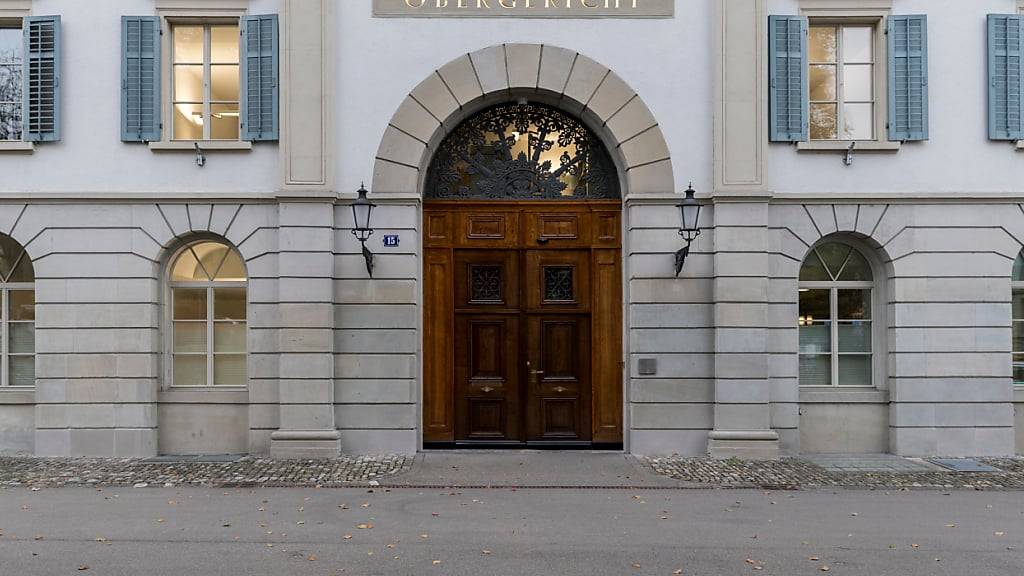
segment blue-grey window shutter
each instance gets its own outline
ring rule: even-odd
[[[994,140],[1024,140],[1024,80],[1022,80],[1022,66],[1024,66],[1024,16],[992,14],[988,16],[988,70],[989,84],[988,93],[989,139]]]
[[[60,119],[60,79],[61,75],[60,56],[60,16],[30,16],[23,20],[24,32],[24,140],[36,142],[49,142],[61,140]]]
[[[155,16],[122,16],[121,110],[121,138],[127,142],[151,142],[161,140],[161,57],[161,29],[160,18]]]
[[[888,17],[888,120],[890,141],[916,141],[927,140],[929,136],[928,91],[928,44],[927,17],[923,15],[897,15]]]
[[[806,141],[808,137],[808,107],[807,55],[808,21],[806,17],[798,16],[769,16],[769,37],[770,115],[769,124],[770,140],[776,142],[787,142]]]
[[[274,141],[279,139],[279,62],[278,15],[254,15],[243,17],[241,24],[241,139],[248,141]]]

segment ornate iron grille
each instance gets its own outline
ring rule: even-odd
[[[462,123],[443,141],[428,170],[426,193],[427,199],[582,199],[617,199],[621,197],[617,172],[608,152],[592,132],[579,121],[555,109],[538,104],[502,104],[481,112]]]
[[[573,271],[573,267],[549,266],[544,268],[544,301],[570,302],[574,300]]]
[[[471,300],[475,302],[502,302],[502,268],[499,266],[480,266],[476,265],[471,267]]]

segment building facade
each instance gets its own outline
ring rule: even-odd
[[[1010,455],[1024,452],[1024,54],[1024,0],[958,0],[501,0],[0,0],[0,450],[48,456],[153,456],[159,454],[232,453],[301,457],[469,446],[599,447],[638,453],[757,457],[804,452],[887,452],[910,456]],[[692,185],[702,210],[687,254],[680,205]],[[365,184],[372,212],[356,195]]]

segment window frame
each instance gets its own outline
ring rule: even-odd
[[[869,0],[838,2],[834,0],[801,0],[799,14],[807,17],[809,28],[816,25],[859,26],[873,26],[874,72],[873,76],[874,108],[874,138],[870,140],[811,140],[808,132],[808,141],[796,142],[798,151],[827,151],[846,150],[854,143],[856,151],[898,152],[903,143],[888,140],[888,64],[889,58],[886,33],[888,18],[891,14],[892,0]],[[809,83],[811,62],[808,55],[806,75]]]
[[[815,62],[808,56],[808,80],[811,76],[811,69],[816,66],[831,66],[835,68],[835,77],[836,87],[834,100],[814,100],[808,91],[809,110],[816,104],[834,104],[836,108],[836,139],[814,139],[809,133],[808,142],[840,142],[845,143],[878,141],[879,134],[878,117],[879,96],[877,70],[879,57],[877,36],[878,32],[877,26],[847,21],[841,22],[826,22],[817,19],[809,22],[809,30],[818,27],[832,27],[836,32],[836,62]],[[872,108],[872,122],[871,129],[873,137],[869,139],[847,139],[839,137],[843,131],[844,109],[846,104],[870,104]],[[871,99],[864,101],[859,100],[853,101],[845,99],[845,68],[849,65],[866,65],[871,67]],[[844,32],[845,28],[868,28],[871,32],[871,62],[846,62],[844,55]]]
[[[233,142],[241,139],[241,47],[239,34],[239,59],[233,64],[238,70],[239,90],[235,101],[213,100],[213,69],[218,66],[231,66],[231,63],[213,63],[212,48],[213,28],[231,26],[225,21],[205,20],[201,23],[193,22],[171,22],[169,27],[171,38],[170,71],[171,93],[170,108],[171,123],[169,127],[171,132],[170,139],[175,142]],[[202,101],[197,103],[202,107],[203,122],[202,126],[203,137],[199,139],[177,138],[174,132],[174,106],[179,103],[194,105],[198,102],[180,102],[175,99],[176,89],[175,83],[177,76],[176,71],[177,67],[202,65]],[[200,27],[203,32],[203,62],[186,62],[180,63],[176,61],[174,36],[178,27]],[[233,103],[238,107],[238,137],[234,139],[226,138],[212,139],[212,127],[213,107],[218,104]],[[241,21],[232,24],[240,30]]]
[[[838,392],[849,391],[888,390],[887,308],[889,304],[882,297],[888,294],[885,275],[872,250],[855,240],[847,238],[826,237],[811,247],[800,264],[797,274],[797,308],[795,321],[799,318],[799,293],[804,290],[829,290],[830,328],[830,385],[800,384],[799,371],[799,358],[805,355],[800,352],[799,337],[799,324],[796,349],[797,361],[797,385],[800,390],[834,391]],[[871,300],[871,323],[870,385],[839,385],[838,374],[839,341],[838,333],[841,320],[838,316],[838,290],[868,290]],[[870,268],[873,281],[801,281],[799,275],[808,258],[821,246],[830,243],[837,243],[851,248],[862,256]],[[863,353],[847,353],[847,355],[868,355]]]
[[[173,281],[172,276],[174,267],[184,252],[199,244],[208,243],[220,244],[237,253],[244,263],[244,258],[235,246],[223,239],[203,237],[183,244],[173,251],[164,268],[164,292],[165,296],[164,329],[164,383],[161,390],[192,391],[232,391],[247,390],[249,379],[248,363],[250,355],[248,343],[249,328],[250,295],[248,269],[245,281]],[[176,289],[206,289],[206,319],[188,322],[203,322],[206,326],[206,351],[202,353],[187,353],[187,355],[204,355],[206,359],[206,385],[180,385],[174,383],[174,358],[176,354],[174,347],[175,323],[179,321],[174,318],[174,301]],[[238,385],[218,385],[214,383],[215,365],[215,327],[217,323],[214,312],[214,294],[217,289],[244,289],[246,302],[245,337],[246,345],[243,353],[246,364],[246,384]],[[240,353],[221,353],[228,355],[237,355]]]
[[[1011,364],[1011,379],[1014,389],[1024,391],[1024,381],[1018,383],[1014,377],[1014,366],[1015,364],[1014,357],[1020,354],[1024,356],[1024,350],[1019,351],[1015,350],[1013,333],[1015,325],[1019,322],[1024,325],[1024,316],[1019,320],[1016,318],[1013,310],[1014,296],[1018,294],[1024,295],[1024,280],[1019,281],[1014,279],[1011,270],[1011,311],[1010,315],[1011,325],[1011,350],[1010,354]],[[1024,251],[1022,251],[1015,260],[1014,264],[1024,256]]]
[[[161,121],[164,128],[161,132],[161,140],[147,143],[151,151],[193,151],[197,144],[204,150],[226,150],[247,151],[252,150],[252,142],[242,140],[241,123],[238,140],[176,140],[173,135],[174,103],[173,80],[173,26],[178,25],[205,25],[228,24],[240,27],[242,19],[247,13],[247,1],[211,0],[207,3],[185,2],[174,2],[168,0],[157,4],[157,14],[160,18],[161,38],[160,72],[161,76]],[[241,62],[239,62],[239,106],[241,110],[241,89],[244,81],[241,77]],[[239,37],[239,60],[242,60],[241,47],[241,37]]]
[[[33,378],[33,385],[18,386],[10,384],[10,374],[9,369],[11,356],[21,357],[32,356],[34,364],[37,353],[35,342],[35,310],[36,306],[35,299],[35,282],[12,282],[10,283],[0,283],[0,312],[3,316],[0,322],[0,361],[0,389],[7,390],[30,390],[35,388],[35,374]],[[25,353],[10,353],[10,324],[28,324],[28,321],[12,321],[10,311],[10,293],[18,291],[32,292],[33,296],[33,319],[31,323],[33,327],[33,350],[31,354]],[[27,252],[23,252],[20,258],[28,258]]]
[[[0,66],[19,66],[21,70],[21,87],[17,104],[21,111],[22,125],[20,136],[18,139],[0,139],[0,143],[17,143],[24,142],[25,126],[25,81],[24,70],[26,66],[26,60],[24,52],[24,22],[22,18],[8,18],[0,16],[0,29],[5,29],[18,30],[23,41],[21,45],[22,47],[21,62],[17,64],[0,62]]]

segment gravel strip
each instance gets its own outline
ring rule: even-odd
[[[786,489],[825,488],[829,487],[859,489],[963,489],[986,490],[1024,489],[1024,458],[995,459],[987,458],[978,460],[1004,471],[1000,473],[961,473],[937,471],[891,472],[833,472],[812,463],[796,458],[784,458],[777,461],[755,462],[736,460],[713,460],[706,458],[672,457],[637,457],[640,462],[657,473],[677,480],[720,487],[748,487]]]
[[[138,459],[64,459],[21,457],[0,457],[0,487],[127,486],[195,486],[218,487],[241,486],[340,486],[375,481],[407,471],[412,463],[412,458],[400,455],[344,457],[328,460],[275,460],[246,457],[230,462],[149,462]]]

